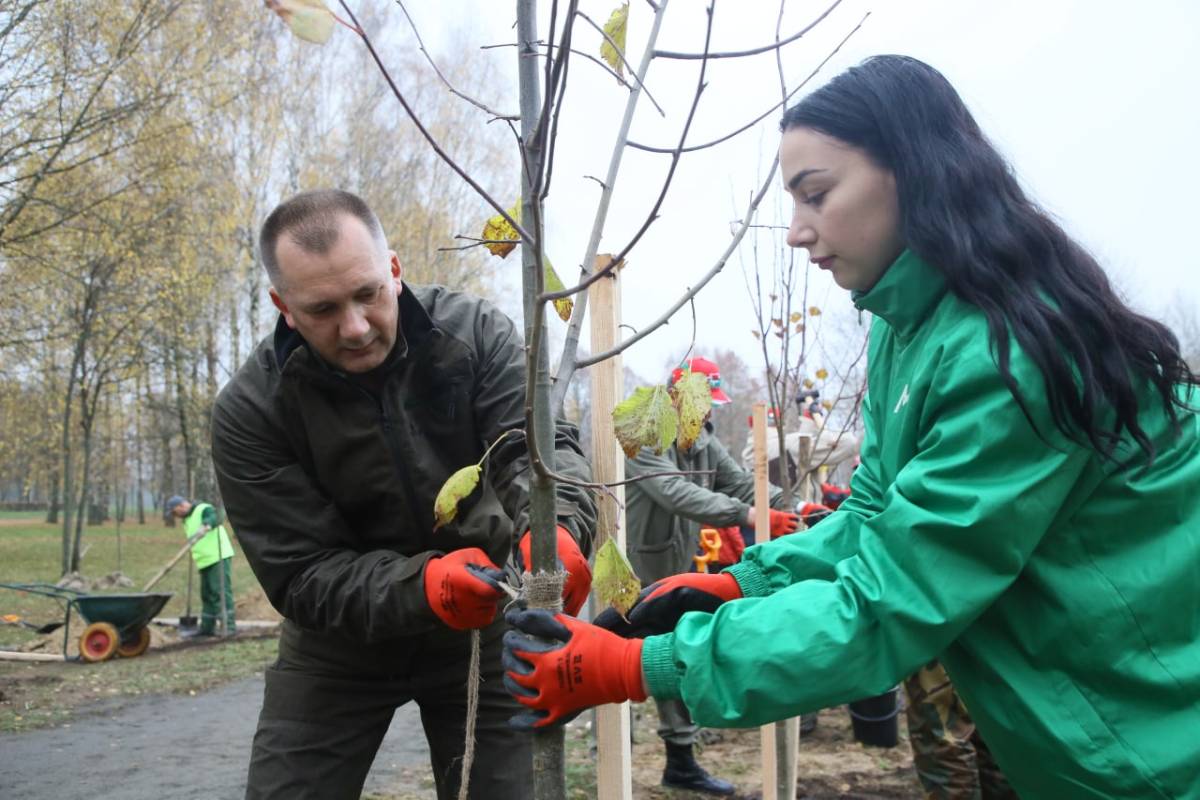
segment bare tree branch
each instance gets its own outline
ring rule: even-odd
[[[619,354],[666,323],[674,313],[699,292],[714,277],[723,269],[729,257],[737,247],[748,229],[749,223],[775,177],[774,173],[778,165],[777,156],[768,172],[768,176],[752,200],[741,225],[733,238],[714,266],[704,275],[696,286],[690,289],[662,316],[633,336],[614,348],[579,360],[576,365],[578,369],[595,364]]]
[[[598,181],[602,188],[583,261],[580,266],[582,276],[591,272],[597,255],[610,204],[632,120],[641,92],[635,88],[628,96],[623,116],[604,181]],[[560,414],[571,379],[576,369],[575,361],[583,320],[587,307],[587,293],[581,293],[576,301],[567,332],[553,390],[553,408]],[[667,5],[667,0],[663,0],[655,8],[655,14],[645,51],[638,69],[638,86],[642,86],[652,60],[651,52],[659,34]]]
[[[416,25],[404,4],[403,0],[395,0],[407,19],[417,41],[420,50],[438,77],[450,92],[497,119],[515,120],[519,119],[519,115],[512,113],[507,113],[496,111],[480,101],[458,90],[445,76],[435,62],[425,46]]]
[[[632,66],[625,57],[624,49],[618,46],[617,44],[605,30],[582,11],[577,11],[576,15],[590,24],[601,35],[617,54],[621,61],[650,101],[659,112],[661,116],[666,116],[664,111],[654,98],[649,90],[635,72]],[[618,73],[617,78],[622,79]]]
[[[447,165],[475,190],[477,194],[503,217],[520,235],[523,241],[531,243],[535,241],[526,230],[481,186],[447,153],[424,125],[397,85],[375,49],[373,44],[345,0],[339,0],[339,3],[354,24],[357,33],[364,43],[389,87],[413,123],[435,152]]]
[[[671,51],[654,51],[653,56],[662,58],[688,60],[696,60],[746,57],[776,50],[799,39],[809,32],[828,16],[843,0],[835,0],[819,17],[802,30],[782,41],[777,40],[772,44],[749,50],[741,51],[709,53],[686,53]]]
[[[560,291],[539,294],[539,302],[544,303],[571,296],[583,291],[598,280],[608,275],[623,262],[624,258],[646,232],[656,219],[671,184],[680,159],[680,155],[700,100],[706,85],[704,79],[708,62],[702,62],[693,101],[680,136],[680,140],[658,196],[646,219],[631,239],[605,267],[590,275],[575,286]],[[706,32],[705,49],[709,46],[714,16],[715,0],[707,7],[708,24]]]
[[[862,19],[826,56],[809,75],[806,79],[797,85],[785,98],[783,102],[776,104],[746,124],[723,136],[705,143],[684,148],[682,152],[692,152],[712,147],[733,138],[757,124],[771,114],[785,105],[788,100],[808,84],[820,71],[825,65],[863,25],[871,12],[867,12]],[[632,148],[648,152],[664,154],[675,153],[675,148],[646,145],[631,140],[627,143]]]

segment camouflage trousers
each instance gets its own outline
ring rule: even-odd
[[[932,661],[903,682],[907,698],[907,721],[915,768],[928,800],[1011,800],[1017,797],[993,759],[943,667],[938,661]]]

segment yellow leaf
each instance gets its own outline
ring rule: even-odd
[[[828,376],[828,372],[823,368],[821,368],[816,371],[815,375],[818,380],[825,380]]]
[[[804,389],[813,389],[814,385],[813,381],[809,379],[805,379],[803,382]]]
[[[826,409],[827,411],[832,409],[833,405],[831,401],[826,400],[821,403],[822,407]]]
[[[623,77],[623,62],[622,57],[625,51],[629,5],[628,1],[612,12],[609,19],[603,27],[604,32],[616,46],[615,49],[607,38],[602,44],[600,50],[601,57],[618,75]]]
[[[789,321],[792,323],[798,323],[802,318],[802,314],[799,312],[792,312],[789,317]]]
[[[477,464],[473,464],[460,469],[450,476],[440,490],[435,500],[435,530],[453,521],[457,513],[458,503],[472,493],[478,484],[482,468]]]
[[[296,36],[312,43],[323,44],[329,40],[333,32],[335,17],[322,0],[265,0],[265,6],[282,18]]]
[[[547,292],[556,292],[566,288],[553,267],[549,259],[544,258],[544,287]],[[565,322],[569,322],[573,308],[573,301],[570,297],[557,299],[553,301],[554,306],[559,317]]]
[[[672,388],[675,405],[679,414],[679,432],[677,442],[681,450],[689,450],[700,435],[704,422],[712,408],[712,393],[708,376],[697,372],[687,372]]]
[[[816,306],[811,306],[808,310],[809,316],[819,316],[821,313],[821,309]]]
[[[621,552],[612,538],[608,538],[597,552],[593,571],[592,588],[601,602],[612,607],[623,616],[627,613],[637,599],[641,584],[626,556]]]
[[[782,319],[778,318],[773,318],[771,321],[774,326],[782,328],[783,327],[783,323]]]
[[[483,245],[494,255],[502,258],[507,257],[518,244],[519,235],[513,226],[499,213],[487,219],[480,238],[490,241]],[[507,212],[519,225],[521,221],[521,200],[519,199]]]
[[[643,446],[652,448],[659,454],[675,440],[678,423],[677,415],[666,387],[660,385],[652,387],[638,387],[631,396],[620,403],[613,409],[614,432],[626,455],[632,459]]]
[[[752,334],[756,340],[760,340],[761,339],[761,335],[759,331],[752,330],[751,332]]]

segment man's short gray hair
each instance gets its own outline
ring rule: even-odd
[[[280,237],[285,234],[305,251],[318,254],[327,253],[337,241],[339,218],[343,215],[353,216],[363,223],[383,253],[387,250],[386,239],[378,218],[363,199],[347,191],[335,189],[319,189],[300,193],[282,202],[269,214],[260,231],[259,242],[261,260],[271,282],[277,289],[281,288],[281,276],[275,251]]]

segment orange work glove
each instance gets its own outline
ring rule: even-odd
[[[770,529],[770,538],[775,539],[781,536],[795,532],[799,528],[800,518],[796,513],[772,509],[769,511]]]
[[[685,613],[692,611],[712,613],[723,603],[743,596],[740,586],[730,573],[681,573],[653,583],[642,590],[637,600],[625,619],[614,608],[608,608],[596,616],[594,623],[625,638],[657,635],[671,632]]]
[[[502,664],[505,670],[504,684],[517,701],[529,709],[510,718],[510,725],[519,729],[541,728],[568,721],[584,709],[598,705],[632,700],[640,702],[646,699],[641,660],[643,641],[639,639],[623,639],[606,630],[563,614],[552,615],[547,609],[525,609],[513,608],[505,616],[514,629],[505,633]]]
[[[568,573],[564,586],[563,595],[564,610],[572,616],[576,615],[586,602],[592,579],[591,569],[574,538],[564,526],[557,526],[556,531],[557,538],[556,547],[559,566]],[[516,555],[518,565],[523,573],[532,562],[531,550],[532,540],[530,531],[526,531],[519,542]]]
[[[815,503],[806,503],[801,507],[800,514],[806,526],[810,528],[826,518],[833,513],[833,509],[821,504]]]
[[[497,582],[505,578],[503,571],[493,563],[484,551],[478,548],[465,548],[428,560],[424,572],[424,588],[428,605],[444,623],[455,630],[466,630],[486,627],[496,617],[498,600],[505,595]]]

